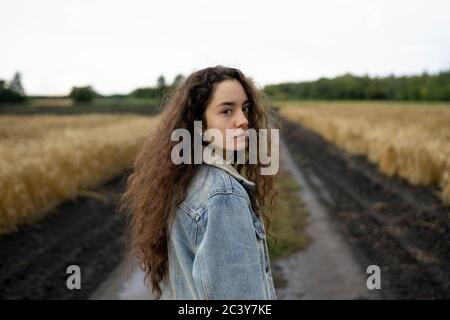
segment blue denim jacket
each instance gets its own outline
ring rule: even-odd
[[[188,189],[186,199],[176,208],[174,218],[168,236],[168,263],[166,276],[160,283],[162,290],[161,299],[276,299],[266,240],[266,235],[263,222],[253,211],[248,193],[254,189],[254,183],[244,178],[229,164],[217,164],[206,158],[195,175]]]

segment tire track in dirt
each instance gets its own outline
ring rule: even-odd
[[[449,234],[450,228],[450,207],[443,205],[437,195],[437,188],[412,186],[400,178],[383,176],[376,167],[360,156],[353,156],[328,143],[317,134],[296,123],[285,121],[285,131],[295,162],[299,165],[307,180],[312,180],[311,176],[317,176],[322,183],[321,188],[311,184],[316,193],[332,214],[332,218],[341,226],[341,230],[352,246],[355,253],[364,264],[377,264],[382,268],[383,296],[389,299],[444,299],[450,297],[450,273],[449,266],[450,238]],[[327,197],[321,196],[323,187],[326,189]]]
[[[305,206],[309,214],[305,231],[312,241],[305,249],[294,253],[273,263],[276,271],[281,273],[286,282],[286,287],[277,288],[278,299],[379,299],[380,295],[374,290],[367,289],[366,282],[367,276],[352,251],[334,222],[330,218],[330,214],[320,200],[305,177],[295,164],[285,143],[280,143],[280,157],[281,165],[296,181],[300,187],[298,194]],[[329,197],[322,188],[323,197]],[[315,184],[321,183],[316,180]]]

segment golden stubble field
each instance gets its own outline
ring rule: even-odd
[[[444,202],[450,202],[450,104],[439,103],[425,104],[421,103],[373,102],[282,102],[278,103],[281,115],[318,133],[327,141],[352,154],[363,155],[372,163],[377,165],[381,172],[388,176],[398,176],[403,178],[413,185],[436,185],[440,187],[440,196]]]
[[[91,115],[67,116],[40,115],[36,116],[0,116],[0,234],[10,231],[17,225],[37,220],[58,204],[103,183],[124,171],[132,162],[139,148],[158,120],[158,117],[149,117],[134,115],[119,115],[89,114]]]

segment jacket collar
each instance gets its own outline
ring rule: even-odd
[[[209,165],[211,165],[221,169],[225,171],[237,179],[240,183],[245,185],[251,189],[254,189],[255,183],[247,179],[240,174],[231,164],[232,160],[226,161],[220,155],[216,154],[213,155],[213,149],[210,144],[207,147],[203,146],[203,162]],[[209,149],[205,153],[205,149]]]

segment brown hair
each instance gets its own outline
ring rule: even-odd
[[[274,119],[266,108],[265,97],[255,86],[252,80],[244,76],[240,70],[221,66],[207,68],[194,72],[177,87],[173,91],[161,114],[161,119],[156,130],[147,140],[138,154],[126,183],[126,190],[121,196],[119,203],[119,210],[128,214],[129,240],[129,250],[136,255],[145,274],[145,282],[149,277],[152,288],[158,299],[162,293],[159,283],[164,277],[167,270],[168,251],[167,246],[168,222],[174,208],[184,200],[187,189],[199,166],[195,164],[185,164],[175,165],[171,160],[171,150],[178,142],[171,141],[171,134],[176,129],[183,128],[188,130],[194,136],[194,120],[202,120],[206,107],[213,95],[216,83],[229,79],[234,79],[240,82],[246,93],[250,103],[249,122],[249,128],[260,129],[270,129]],[[268,230],[270,222],[267,215],[261,208],[274,209],[274,198],[277,193],[274,187],[274,177],[269,175],[260,175],[261,164],[247,164],[238,165],[237,170],[255,183],[255,191],[250,196],[253,208],[258,215],[262,215]]]

